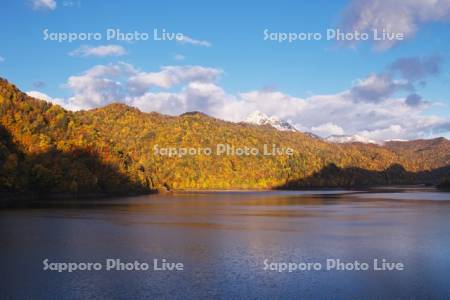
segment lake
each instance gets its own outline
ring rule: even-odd
[[[428,299],[450,299],[450,194],[423,188],[393,188],[387,187],[366,191],[186,192],[113,199],[46,202],[35,203],[28,208],[0,209],[0,299],[88,299],[92,298],[123,299],[155,298],[168,299]],[[150,266],[149,270],[107,270],[106,259],[118,259],[122,262]],[[57,271],[54,267],[62,268],[70,263],[82,269],[87,262],[96,263],[100,270]],[[374,259],[380,264],[384,260],[387,267],[403,265],[403,270],[373,270]],[[154,270],[154,258],[159,267],[182,263],[183,270]],[[368,270],[346,270],[358,264],[369,265]],[[299,270],[309,265],[321,269]],[[45,259],[53,267],[44,270]]]

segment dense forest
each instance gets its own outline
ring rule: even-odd
[[[0,78],[0,191],[4,193],[67,194],[97,194],[142,193],[171,189],[250,189],[352,186],[388,184],[445,184],[450,178],[450,142],[444,138],[403,142],[390,142],[382,146],[370,144],[333,144],[300,132],[279,131],[271,127],[227,122],[196,112],[188,113],[178,116],[168,116],[155,113],[145,113],[123,104],[112,104],[105,107],[86,111],[70,112],[57,105],[29,97],[7,81]],[[169,156],[155,153],[155,146],[162,148],[176,148],[215,149],[219,143],[232,147],[250,147],[260,149],[259,155],[209,155],[202,153],[197,155]],[[264,145],[293,149],[293,155],[262,155]]]

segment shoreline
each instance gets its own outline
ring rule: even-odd
[[[413,185],[393,185],[371,186],[345,187],[308,187],[293,189],[247,189],[243,188],[221,189],[189,189],[155,190],[147,192],[104,193],[88,193],[78,194],[64,193],[46,194],[26,193],[0,192],[0,208],[22,205],[27,205],[34,202],[38,203],[44,200],[50,202],[69,200],[83,201],[112,199],[118,197],[132,197],[148,195],[182,194],[189,193],[252,193],[275,192],[318,191],[352,191],[356,192],[361,191],[377,192],[384,191],[395,192],[396,190],[413,189],[429,189],[438,192],[450,192],[449,188],[441,188],[435,185],[431,186],[424,184],[417,184]]]

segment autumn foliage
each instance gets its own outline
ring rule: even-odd
[[[70,112],[57,105],[29,97],[5,80],[0,79],[0,190],[51,193],[114,193],[149,192],[158,189],[252,189],[284,187],[363,185],[391,183],[424,183],[437,184],[449,175],[450,142],[444,138],[406,142],[390,142],[384,146],[357,144],[332,144],[299,132],[281,132],[269,127],[227,122],[210,117],[201,113],[190,113],[179,116],[168,116],[155,113],[145,113],[123,104],[112,104],[105,107],[86,111]],[[260,155],[252,156],[202,155],[175,157],[155,155],[154,146],[167,147],[215,148],[217,144],[227,144],[237,147],[254,147],[261,149],[264,144],[294,149],[294,155],[266,156]]]

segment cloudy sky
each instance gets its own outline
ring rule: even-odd
[[[416,0],[282,1],[265,2],[244,4],[240,1],[206,1],[190,3],[186,1],[120,1],[82,0],[4,0],[2,4],[2,17],[0,21],[0,74],[33,96],[57,103],[72,111],[102,106],[112,102],[123,102],[147,112],[152,111],[175,115],[189,111],[200,111],[229,121],[242,121],[255,110],[289,121],[299,129],[325,137],[334,134],[361,135],[374,140],[427,138],[438,136],[450,137],[450,41],[448,34],[450,27],[450,0]],[[265,38],[265,33],[321,33],[322,39],[286,42]],[[325,39],[328,29],[339,29],[345,33],[369,33],[367,41],[338,41]],[[403,34],[404,40],[373,40],[373,29]],[[120,34],[107,39],[107,29],[115,29],[123,33],[132,33],[133,39],[126,41]],[[77,40],[55,40],[69,33],[75,34]],[[162,31],[167,33],[165,40],[154,39],[155,28],[159,39],[163,39]],[[93,34],[90,39],[80,40],[89,33]]]

